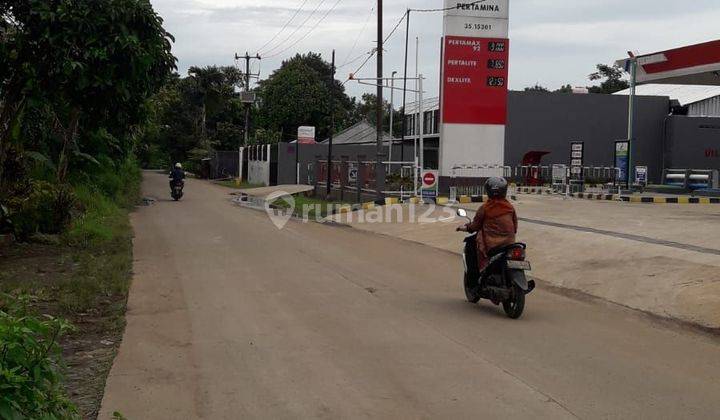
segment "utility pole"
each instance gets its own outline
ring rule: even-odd
[[[403,162],[404,160],[404,142],[406,131],[406,104],[407,82],[408,53],[409,38],[410,18],[410,9],[407,9],[406,22],[406,33],[405,48],[404,65],[403,88],[403,106],[401,132],[401,154],[400,161]]]
[[[630,87],[628,119],[628,157],[627,180],[628,189],[631,189],[634,181],[633,151],[635,140],[635,120],[637,73],[637,69],[638,63],[637,58],[633,53],[629,52],[630,57],[629,61],[630,69]]]
[[[398,71],[393,71],[391,75],[390,88],[391,88],[390,111],[390,128],[389,126],[390,140],[388,150],[388,161],[393,162],[393,156],[392,151],[394,139],[394,99],[395,81],[395,77]],[[388,165],[387,173],[391,173],[391,165]]]
[[[376,198],[379,203],[383,198],[383,193],[381,190],[380,178],[385,175],[381,167],[382,163],[383,133],[383,49],[384,45],[383,34],[383,0],[377,0],[377,73],[376,77],[377,93],[376,115],[377,121],[377,132],[375,180],[376,182]]]
[[[328,156],[327,165],[328,169],[327,176],[326,197],[329,201],[331,195],[332,173],[332,153],[335,118],[334,90],[335,80],[335,74],[336,70],[335,65],[335,49],[332,53],[331,74],[330,104],[331,121],[330,125],[328,149]]]
[[[250,70],[250,61],[254,59],[257,60],[261,60],[259,53],[255,56],[251,56],[246,52],[245,56],[234,55],[236,60],[245,59],[245,79],[244,94],[242,100],[246,105],[246,109],[244,133],[244,145],[249,144],[250,118],[251,105],[255,102],[255,98],[250,98],[250,82],[251,76],[260,76],[258,75],[251,75]]]

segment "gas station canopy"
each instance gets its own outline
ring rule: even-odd
[[[673,84],[690,85],[720,85],[720,40],[639,56],[637,58],[637,83]],[[630,58],[617,61],[618,65],[626,69],[630,69]]]

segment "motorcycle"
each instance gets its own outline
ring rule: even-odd
[[[525,308],[525,297],[534,290],[536,286],[535,281],[527,279],[526,272],[531,270],[531,264],[526,259],[526,244],[518,243],[492,250],[489,256],[489,263],[486,269],[481,272],[478,267],[476,233],[467,236],[464,240],[463,258],[464,268],[464,288],[467,300],[474,304],[483,299],[489,300],[496,305],[502,304],[504,311],[510,319],[517,319],[521,317]],[[457,211],[458,216],[469,219],[467,213],[463,208]]]
[[[184,187],[184,182],[182,181],[176,181],[172,183],[171,188],[171,195],[174,201],[178,201],[179,200],[183,197],[184,193],[183,191]]]

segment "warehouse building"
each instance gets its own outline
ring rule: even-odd
[[[636,95],[649,96],[669,97],[671,101],[676,101],[680,109],[675,112],[694,117],[720,117],[720,86],[677,85],[671,84],[649,84],[636,86]],[[626,96],[630,94],[630,89],[615,93],[615,95],[622,95]]]
[[[585,166],[613,166],[615,142],[627,138],[628,97],[622,95],[574,94],[510,91],[508,101],[508,120],[505,144],[505,164],[511,166],[524,164],[528,155],[543,155],[540,165],[569,164],[571,142],[585,141]],[[702,86],[697,89],[685,89],[682,95],[645,95],[641,89],[637,98],[635,165],[648,166],[650,182],[661,183],[663,168],[720,169],[720,115],[706,116],[701,110],[720,96],[717,87]],[[442,139],[432,123],[424,123],[426,164],[429,168],[438,169],[437,148]],[[407,115],[405,138],[406,151],[419,139],[416,122],[419,115]],[[439,113],[438,99],[428,99],[425,104],[423,122],[434,121]],[[482,156],[472,157],[474,164],[484,165]],[[697,104],[695,116],[688,116],[692,104]],[[417,105],[409,104],[408,111],[417,109]],[[686,106],[679,108],[677,102]]]

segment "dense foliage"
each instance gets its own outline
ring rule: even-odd
[[[2,296],[0,302],[0,419],[6,420],[25,419],[66,419],[79,418],[74,407],[66,397],[62,384],[60,370],[58,365],[60,349],[58,345],[58,339],[72,328],[67,322],[47,316],[40,318],[28,311],[26,298],[18,300],[8,296]]]
[[[602,81],[599,86],[594,86],[589,88],[589,92],[591,93],[612,94],[629,88],[630,84],[624,77],[623,69],[615,65],[597,64],[597,71],[593,73],[588,78],[593,81]]]
[[[26,236],[36,231],[60,233],[68,226],[77,204],[75,187],[104,174],[117,172],[133,155],[139,130],[147,116],[146,101],[162,87],[175,67],[175,59],[171,53],[172,37],[162,28],[162,20],[154,11],[148,0],[0,0],[0,171],[0,202],[8,208],[20,236]]]
[[[130,260],[127,209],[137,197],[140,177],[139,166],[135,158],[140,139],[155,109],[147,102],[167,84],[175,68],[175,59],[171,53],[172,36],[164,30],[162,19],[156,14],[148,0],[0,0],[0,234],[13,233],[21,240],[48,240],[73,250],[72,255],[89,255],[88,260],[78,259],[72,269],[85,270],[53,284],[51,297],[68,313],[97,307],[99,297],[126,296]],[[26,301],[15,303],[8,297],[0,299],[0,419],[63,419],[80,417],[66,396],[60,373],[58,338],[71,328],[66,322],[48,316],[38,317],[27,310]],[[4,279],[14,283],[13,294],[34,288],[34,283],[22,279]],[[102,254],[92,254],[89,249],[99,249]]]
[[[175,76],[149,103],[151,118],[142,135],[141,163],[146,167],[165,167],[175,161],[183,162],[191,170],[197,168],[200,159],[210,156],[213,150],[234,150],[244,144],[246,105],[240,99],[240,90],[245,88],[244,74],[236,68],[211,66],[202,68],[191,67],[186,77]],[[376,95],[364,94],[360,100],[348,97],[342,83],[332,77],[332,66],[318,54],[310,53],[288,59],[265,80],[260,81],[255,90],[259,102],[250,108],[251,120],[248,136],[248,144],[262,144],[294,141],[297,136],[297,128],[303,124],[317,127],[317,140],[322,141],[328,137],[332,123],[331,106],[334,110],[334,128],[337,132],[365,119],[374,125],[376,118]],[[384,103],[385,112],[384,123],[387,131],[389,124],[390,106],[386,99]],[[395,110],[395,133],[399,133],[402,122],[401,113]]]

